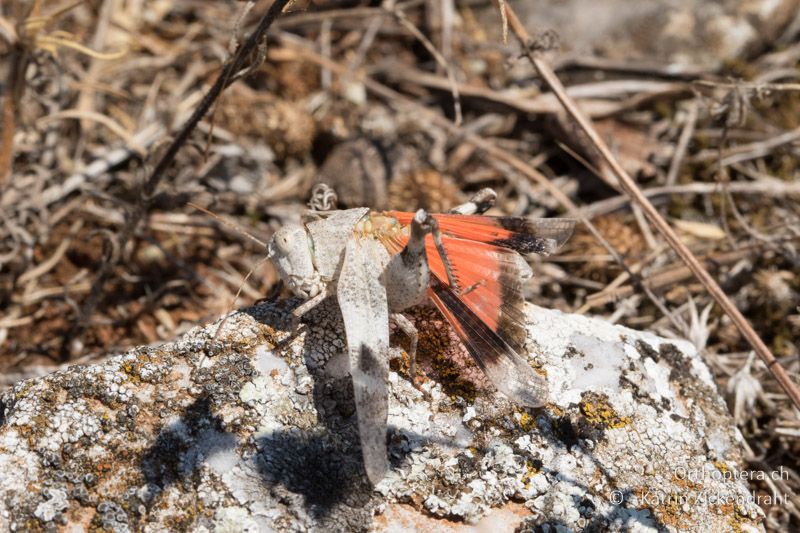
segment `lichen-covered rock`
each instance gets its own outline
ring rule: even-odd
[[[412,313],[420,330],[419,357],[428,378],[419,391],[411,385],[401,349],[392,363],[388,443],[392,469],[386,479],[373,489],[364,476],[340,320],[334,302],[327,302],[308,315],[299,333],[290,334],[288,313],[297,302],[282,301],[246,309],[205,328],[197,328],[175,343],[133,350],[95,365],[79,366],[20,383],[4,394],[0,446],[0,531],[64,530],[147,531],[341,531],[417,529],[454,531],[472,524],[491,523],[492,530],[555,531],[760,530],[761,510],[751,502],[746,485],[733,474],[741,468],[737,433],[706,367],[688,343],[669,341],[594,319],[528,306],[530,361],[550,382],[550,402],[541,410],[521,409],[492,391],[450,331],[432,310],[420,307]]]

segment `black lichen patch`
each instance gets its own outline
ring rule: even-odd
[[[5,400],[2,398],[0,398],[0,426],[6,425],[5,424],[6,418],[7,406]]]
[[[659,362],[660,356],[659,352],[654,349],[651,345],[646,342],[642,340],[636,340],[635,346],[642,358],[649,358],[656,362]]]
[[[695,381],[691,373],[689,365],[683,353],[672,344],[664,343],[659,348],[659,355],[664,361],[670,365],[671,369],[669,380],[673,382],[686,382]]]
[[[479,459],[473,454],[468,454],[464,452],[457,455],[457,462],[461,477],[468,476],[479,470]]]
[[[564,353],[564,359],[571,359],[577,357],[585,357],[584,353],[576,348],[572,345],[569,345],[566,349]]]
[[[672,408],[672,402],[669,398],[663,397],[662,396],[660,403],[662,410],[667,411],[671,410]]]
[[[620,387],[631,391],[634,398],[641,403],[649,405],[658,412],[662,412],[662,410],[670,408],[671,404],[667,398],[662,398],[658,402],[647,392],[642,390],[639,386],[636,381],[632,380],[631,377],[644,372],[641,368],[641,361],[630,360],[627,369],[620,374],[618,383]]]
[[[700,403],[705,411],[719,415],[719,420],[729,420],[730,415],[725,404],[718,401],[719,395],[714,386],[705,383],[692,374],[690,363],[682,352],[674,345],[670,343],[665,343],[660,346],[659,352],[662,360],[670,365],[670,373],[669,378],[670,382],[678,386],[681,395],[687,398],[691,398]]]
[[[477,387],[473,382],[463,378],[459,367],[450,359],[439,354],[432,359],[437,381],[441,384],[444,391],[449,397],[458,397],[463,399],[470,404],[474,402],[477,396]]]
[[[213,367],[196,370],[193,377],[194,381],[203,388],[204,396],[214,410],[224,405],[236,403],[242,388],[256,373],[251,361],[252,357],[248,352],[231,351],[218,356]]]

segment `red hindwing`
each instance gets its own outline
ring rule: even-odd
[[[433,277],[429,294],[434,304],[450,323],[480,367],[499,389],[522,404],[532,406],[541,405],[546,395],[546,383],[518,353],[523,350],[526,337],[523,284],[531,275],[530,269],[519,253],[549,254],[559,248],[569,237],[575,221],[564,219],[545,219],[533,220],[516,217],[498,217],[446,214],[435,214],[442,236],[442,241],[459,287],[455,290],[449,286],[444,263],[437,250],[431,235],[426,236],[427,258]],[[407,243],[407,236],[383,239],[390,252],[399,253]],[[414,214],[393,211],[386,214],[395,218],[402,224],[410,224]]]

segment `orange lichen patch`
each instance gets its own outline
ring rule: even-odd
[[[104,403],[97,399],[88,396],[85,400],[87,406],[90,412],[98,415],[102,419],[107,419],[109,416],[109,409]]]
[[[525,465],[526,470],[522,477],[522,480],[527,490],[530,486],[530,484],[533,477],[541,472],[541,462],[537,465],[534,461],[526,460]]]
[[[702,486],[701,484],[690,481],[685,475],[679,475],[673,472],[671,481],[677,486],[684,489],[689,490],[699,490]]]
[[[76,506],[78,507],[71,508],[68,512],[69,521],[74,531],[88,531],[90,525],[96,513],[96,508],[92,507]]]
[[[33,379],[23,383],[19,390],[15,390],[15,398],[17,401],[22,399],[26,397],[33,387],[34,383]]]
[[[710,510],[718,512],[721,514],[733,516],[736,515],[736,506],[732,503],[725,503],[717,505],[710,505],[709,508]]]
[[[455,533],[479,531],[491,531],[495,533],[510,533],[517,530],[524,518],[531,515],[529,510],[519,503],[510,502],[500,507],[492,509],[475,525],[470,525],[445,519],[439,519],[428,516],[417,510],[413,506],[405,504],[395,504],[387,505],[383,513],[375,518],[372,525],[374,530],[387,531],[424,531],[432,533]]]
[[[730,469],[728,466],[725,462],[720,461],[716,461],[712,463],[723,475],[728,473],[732,471]]]
[[[274,347],[279,345],[286,338],[287,332],[283,330],[277,330],[271,326],[263,323],[260,327],[260,331],[262,339],[267,342],[270,346]]]
[[[742,530],[740,522],[735,518],[731,518],[730,520],[729,518],[728,525],[732,528],[729,530],[733,533],[738,533],[742,532]]]
[[[105,473],[112,471],[114,468],[114,462],[107,460],[103,459],[96,462],[94,466],[95,471],[98,475],[99,478]]]
[[[33,519],[28,520],[24,523],[23,530],[25,531],[32,532],[45,531],[41,523],[38,519],[33,518]]]
[[[42,413],[38,413],[31,417],[31,423],[18,426],[17,427],[20,436],[26,438],[31,449],[35,449],[36,444],[36,439],[40,437],[49,426],[51,420],[50,417]]]
[[[137,385],[152,382],[152,378],[145,379],[141,376],[147,373],[148,366],[163,364],[165,357],[171,357],[159,350],[154,350],[141,353],[137,353],[134,358],[126,358],[119,364],[119,371],[125,375],[131,383]]]
[[[676,501],[668,500],[666,504],[660,509],[653,509],[655,516],[665,525],[674,527],[678,530],[686,531],[691,529],[692,522],[689,516],[687,516],[681,511],[679,503]]]
[[[685,495],[675,492],[666,492],[655,495],[652,487],[641,487],[633,490],[639,500],[643,502],[642,509],[649,509],[658,520],[663,524],[667,526],[671,526],[679,530],[691,530],[691,526],[693,522],[691,516],[682,510],[682,505],[685,500]]]
[[[445,391],[450,397],[457,396],[471,402],[475,400],[477,393],[476,387],[472,382],[462,379],[458,368],[447,357],[436,357],[433,361],[439,379]]]
[[[742,515],[739,508],[731,503],[722,507],[726,508],[726,515],[730,517],[727,524],[730,528],[729,531],[736,533],[740,533],[744,531],[753,531],[754,521],[745,515]],[[748,524],[751,526],[746,529],[742,528],[743,524]]]
[[[183,508],[183,514],[178,515],[174,515],[166,519],[165,523],[170,531],[188,531],[192,529],[191,527],[196,521],[198,514],[201,514],[196,507],[190,507]]]
[[[518,413],[518,423],[520,427],[525,431],[530,431],[536,428],[536,423],[535,418],[526,412]]]
[[[593,425],[608,428],[621,428],[627,426],[631,421],[630,417],[620,417],[610,404],[607,396],[593,393],[588,393],[584,395],[580,405],[580,410],[588,422]]]
[[[140,378],[138,371],[138,362],[131,361],[125,360],[120,366],[120,370],[129,377],[129,380],[134,383],[138,383]]]

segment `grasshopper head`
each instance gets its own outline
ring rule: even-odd
[[[324,287],[324,283],[314,265],[313,254],[306,230],[300,226],[290,225],[283,227],[274,233],[268,244],[268,256],[276,268],[281,278],[296,295],[306,299],[317,295]]]

